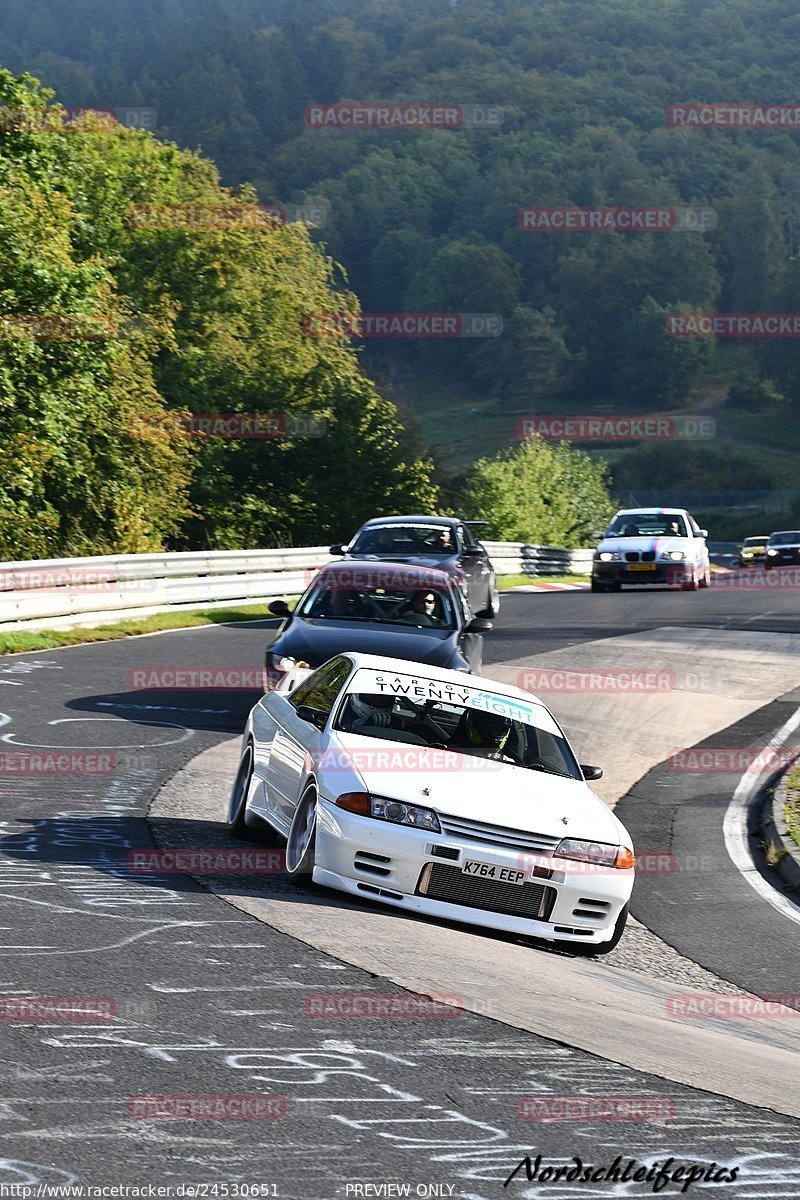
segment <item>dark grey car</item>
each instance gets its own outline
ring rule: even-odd
[[[348,544],[330,546],[330,552],[349,559],[408,563],[444,571],[454,578],[468,602],[470,610],[476,616],[493,620],[499,613],[499,597],[494,570],[487,551],[476,538],[470,526],[481,526],[487,522],[469,522],[453,517],[414,515],[398,515],[371,519],[364,523]]]

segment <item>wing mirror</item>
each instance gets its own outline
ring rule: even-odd
[[[584,778],[587,781],[593,781],[598,780],[603,777],[604,772],[602,767],[590,765],[580,764],[580,768]]]
[[[335,555],[339,556],[345,554],[345,547],[342,545],[333,545],[329,547],[329,552],[331,555]]]
[[[698,536],[704,539],[708,539],[708,530],[704,529],[700,529],[699,532]]]
[[[481,634],[491,632],[493,628],[493,622],[487,619],[475,617],[464,628],[465,633]]]
[[[273,600],[268,607],[270,613],[277,616],[284,617],[290,615],[290,610],[288,604],[283,600]]]
[[[323,711],[308,705],[300,705],[296,710],[297,716],[302,720],[311,724],[320,730],[324,730],[327,723],[327,714]]]

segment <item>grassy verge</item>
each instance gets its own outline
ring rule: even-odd
[[[800,768],[796,768],[788,774],[787,783],[785,814],[787,828],[796,844],[800,847]]]
[[[188,628],[210,624],[218,624],[269,617],[265,604],[252,604],[237,608],[215,609],[201,609],[174,613],[170,612],[139,618],[133,618],[94,627],[78,627],[66,630],[0,633],[0,655],[13,653],[38,651],[79,644],[116,640],[131,636],[166,630]]]
[[[506,591],[515,586],[536,584],[540,582],[555,583],[569,582],[574,583],[586,583],[590,581],[590,576],[586,574],[552,575],[542,576],[533,576],[521,574],[498,576],[497,582],[500,592]]]

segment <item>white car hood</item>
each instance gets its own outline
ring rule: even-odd
[[[608,809],[585,782],[471,756],[340,732],[336,735],[345,757],[350,758],[365,791],[436,810],[442,814],[561,839],[568,836],[619,845],[619,826]]]

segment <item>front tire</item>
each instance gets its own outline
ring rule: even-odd
[[[311,875],[315,862],[315,851],[317,808],[317,795],[313,786],[307,789],[296,809],[288,837],[286,851],[286,869],[289,879],[299,886],[308,886],[311,882]]]
[[[620,942],[625,930],[629,913],[629,904],[626,904],[617,919],[611,939],[605,942],[596,944],[580,943],[569,946],[573,953],[580,957],[595,957],[607,954],[614,950]]]
[[[254,835],[246,823],[246,803],[251,784],[254,766],[254,750],[252,742],[248,742],[240,760],[239,766],[231,792],[228,810],[227,827],[230,834],[235,837],[243,839],[252,839]]]
[[[700,588],[709,588],[711,585],[711,576],[710,567],[707,567],[704,572],[699,584]]]
[[[493,575],[487,591],[486,603],[486,607],[475,615],[480,618],[493,620],[499,615],[500,607],[500,596],[497,588],[496,577]]]

